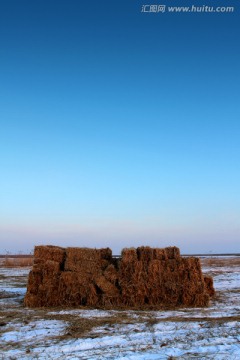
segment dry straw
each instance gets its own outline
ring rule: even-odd
[[[123,249],[120,260],[113,259],[111,249],[65,248],[50,246],[36,246],[34,254],[34,265],[29,277],[27,293],[25,297],[25,305],[30,307],[53,306],[75,307],[82,306],[109,308],[152,308],[186,306],[207,306],[210,298],[214,295],[213,281],[211,277],[204,277],[202,273],[199,258],[181,258],[178,247],[169,247],[165,249],[145,247]]]

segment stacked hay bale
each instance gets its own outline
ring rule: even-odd
[[[33,268],[29,275],[27,293],[25,297],[25,304],[31,307],[52,306],[56,306],[59,304],[58,300],[59,292],[58,288],[59,284],[59,279],[61,275],[64,265],[66,254],[65,249],[60,247],[52,246],[36,246],[34,252],[34,261]]]
[[[155,249],[148,247],[141,247],[137,249],[124,249],[122,253],[122,259],[120,265],[119,280],[119,284],[122,290],[122,297],[121,302],[127,306],[134,307],[148,305],[148,306],[167,305],[173,307],[184,305],[185,306],[206,306],[209,302],[210,296],[214,295],[213,283],[209,279],[205,279],[201,270],[200,260],[197,258],[182,258],[178,248],[174,247],[170,247],[163,249]]]
[[[215,295],[215,291],[213,283],[213,278],[210,276],[205,275],[204,278],[205,286],[210,297],[213,297]]]
[[[182,258],[177,247],[169,247],[164,249],[145,247],[123,249],[121,258],[117,260],[112,257],[112,252],[109,248],[103,249],[73,248],[63,248],[51,246],[36,246],[34,254],[34,265],[29,277],[27,293],[25,299],[25,305],[30,307],[53,306],[76,306],[109,307],[140,308],[168,306],[174,307],[179,306],[207,306],[210,297],[214,295],[214,291],[212,278],[203,276],[199,259],[195,258]]]
[[[105,271],[109,275],[109,269],[111,273],[112,259],[112,251],[108,248],[104,249],[74,248],[63,248],[51,246],[36,246],[34,253],[34,264],[29,276],[27,293],[24,301],[26,306],[34,307],[49,306],[77,306],[81,305],[96,306],[102,306],[106,303],[111,303],[111,299],[119,296],[119,291],[112,280],[104,275]]]
[[[112,252],[109,248],[103,249],[73,248],[66,248],[66,259],[63,273],[61,275],[59,281],[60,303],[64,305],[69,305],[73,306],[82,305],[95,306],[104,305],[104,300],[107,294],[110,297],[118,296],[118,289],[109,281],[103,276],[104,272],[112,262]]]

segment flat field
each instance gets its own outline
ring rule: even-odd
[[[240,257],[219,257],[201,258],[203,273],[213,276],[216,296],[208,308],[183,308],[169,311],[125,311],[90,309],[28,309],[23,306],[23,300],[26,290],[27,278],[31,267],[21,266],[14,266],[14,261],[9,268],[0,263],[0,359],[72,359],[84,359],[88,360],[113,359],[146,360],[159,359],[212,359],[217,360],[224,359],[240,359]]]

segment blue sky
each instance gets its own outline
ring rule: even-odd
[[[141,14],[141,6],[153,2],[136,0],[120,1],[20,1],[0,1],[0,152],[0,253],[32,250],[35,244],[54,244],[64,246],[110,246],[116,254],[122,247],[144,245],[161,246],[178,245],[183,253],[206,252],[240,252],[240,165],[240,51],[239,2],[211,1],[211,5],[235,6],[235,13],[159,14]],[[204,5],[198,0],[193,2],[165,0],[165,5]]]

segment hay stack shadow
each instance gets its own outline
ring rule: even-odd
[[[193,307],[203,307],[208,305],[210,298],[215,294],[212,277],[203,276],[199,259],[192,257],[184,258],[180,256],[180,252],[177,247],[157,248],[143,247],[124,249],[120,258],[113,257],[111,249],[69,248],[63,248],[55,246],[36,246],[34,253],[34,263],[33,268],[29,275],[27,292],[23,303],[29,307],[74,307],[83,306],[103,308],[118,308],[135,309],[172,307],[173,308],[182,306]]]

